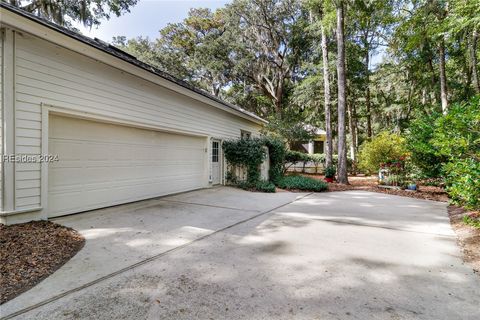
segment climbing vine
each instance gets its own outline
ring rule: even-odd
[[[256,183],[260,180],[260,171],[259,167],[266,157],[266,153],[263,147],[265,142],[260,138],[253,138],[247,139],[228,140],[223,142],[223,149],[226,160],[232,166],[239,166],[247,168],[247,182],[252,185]],[[234,176],[231,172],[229,176]]]
[[[261,173],[260,168],[261,163],[266,159],[266,152],[264,147],[268,148],[270,163],[269,175],[270,181],[275,182],[279,180],[283,175],[283,164],[286,151],[284,143],[279,139],[267,137],[261,137],[263,138],[240,139],[224,141],[223,146],[224,154],[227,161],[231,166],[241,166],[247,168],[247,183],[251,185],[257,184],[260,180]],[[230,181],[235,179],[233,172],[228,172],[227,177]]]

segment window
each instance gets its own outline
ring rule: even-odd
[[[241,131],[241,139],[250,139],[251,137],[251,132],[246,131],[242,130]]]
[[[213,141],[212,144],[212,162],[216,163],[219,162],[219,142],[217,141]]]
[[[290,144],[290,148],[292,151],[296,151],[304,153],[308,153],[308,145],[309,145],[308,141],[295,141]]]
[[[324,141],[314,141],[314,153],[324,153]]]

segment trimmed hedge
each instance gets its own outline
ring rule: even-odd
[[[284,167],[284,171],[287,171],[289,167],[293,164],[301,163],[305,166],[307,162],[312,162],[316,165],[322,164],[324,167],[326,163],[326,155],[322,153],[310,154],[305,153],[301,152],[288,150],[285,155]],[[347,170],[350,172],[352,169],[353,160],[349,157],[347,157]],[[338,155],[333,155],[332,158],[333,162],[332,165],[337,166],[338,162]],[[286,164],[291,164],[287,167]]]
[[[282,189],[293,190],[311,191],[318,192],[325,191],[328,189],[328,185],[325,182],[311,178],[302,176],[285,176],[277,182],[277,186]]]

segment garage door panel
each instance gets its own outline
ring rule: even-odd
[[[90,163],[80,168],[78,166],[83,164],[79,161],[71,162],[68,167],[59,167],[51,168],[51,175],[50,188],[63,187],[67,185],[84,184],[91,184],[96,182],[103,183],[111,183],[123,180],[131,181],[144,178],[149,179],[157,177],[160,178],[166,178],[170,176],[177,177],[184,175],[188,177],[197,174],[202,171],[203,163],[190,163],[186,162],[178,163],[162,163],[158,165],[154,163],[146,165],[142,163],[136,162],[115,166],[109,166],[108,163]],[[183,174],[174,173],[179,171]]]
[[[48,200],[49,216],[55,216],[98,208],[199,188],[205,186],[205,138],[165,133],[91,121],[57,116],[51,116],[49,122],[49,153],[58,155],[60,161],[49,164],[49,195]]]
[[[73,187],[63,188],[56,191],[51,191],[49,198],[49,206],[59,207],[63,208],[64,212],[79,212],[128,202],[155,197],[159,195],[184,191],[191,187],[191,177],[179,178],[175,177],[174,179],[162,179],[162,181],[154,180],[139,182],[141,181],[135,181],[130,184],[118,184],[113,186],[106,184],[89,185]],[[170,183],[176,183],[174,188],[168,185]],[[140,193],[143,195],[141,197],[135,196],[131,196]],[[81,198],[82,202],[77,201]]]

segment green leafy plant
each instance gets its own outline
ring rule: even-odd
[[[223,148],[226,160],[232,167],[237,166],[242,166],[247,168],[247,181],[238,181],[238,179],[232,171],[227,172],[226,179],[232,184],[244,189],[265,192],[275,192],[275,182],[279,180],[283,177],[283,167],[286,151],[285,145],[282,140],[272,137],[261,137],[263,138],[241,139],[225,141],[223,144]],[[265,159],[266,154],[265,147],[269,148],[268,149],[270,164],[269,175],[270,181],[266,181],[260,180],[260,165]]]
[[[283,141],[277,138],[271,137],[265,137],[264,140],[265,145],[268,146],[270,163],[269,176],[270,181],[274,182],[274,183],[283,177],[283,167],[285,159],[286,153],[286,149],[285,145]]]
[[[443,164],[442,169],[444,173],[446,189],[453,203],[473,209],[480,209],[480,99],[480,95],[466,103],[459,103],[450,106],[447,114],[437,119],[434,125],[435,129],[431,142],[437,149],[439,155],[448,158],[447,162]]]
[[[480,208],[480,162],[473,159],[463,159],[450,162],[444,165],[446,185],[446,190],[450,197],[453,203],[467,207],[467,208],[476,209]]]
[[[295,165],[298,163],[302,163],[304,167],[306,163],[307,162],[311,160],[310,155],[305,153],[296,151],[288,150],[285,155],[285,161],[284,172],[287,171],[290,166]]]
[[[269,193],[274,193],[276,190],[275,184],[271,183],[273,182],[265,181],[260,181],[255,184],[255,190],[258,191]]]
[[[379,170],[381,164],[391,162],[406,156],[407,151],[404,138],[399,135],[386,132],[382,132],[369,141],[364,142],[360,148],[358,159],[359,168],[364,171],[371,174]]]
[[[273,182],[259,180],[255,183],[249,183],[244,181],[242,182],[238,182],[235,186],[245,190],[261,192],[270,193],[275,193],[276,189],[275,184],[271,183]]]
[[[442,165],[446,162],[447,158],[444,156],[439,154],[439,148],[431,143],[431,141],[435,132],[435,121],[443,115],[435,112],[429,115],[424,115],[412,122],[406,132],[406,147],[410,154],[410,161],[412,165],[419,169],[417,176],[420,178],[434,178],[439,177],[442,173]]]
[[[480,229],[480,217],[477,213],[477,215],[465,215],[463,218],[463,222],[466,224],[476,228]]]
[[[263,139],[257,138],[253,138],[249,139],[242,139],[223,141],[223,149],[226,160],[230,165],[237,166],[244,166],[247,170],[247,182],[252,185],[256,184],[260,179],[260,172],[259,167],[265,158],[266,154],[264,148],[264,143]]]
[[[336,168],[333,166],[329,166],[325,168],[325,177],[328,178],[334,178],[336,173]]]
[[[328,186],[325,182],[311,178],[302,176],[286,176],[278,181],[277,186],[282,189],[293,190],[311,191],[318,192],[327,190]]]

